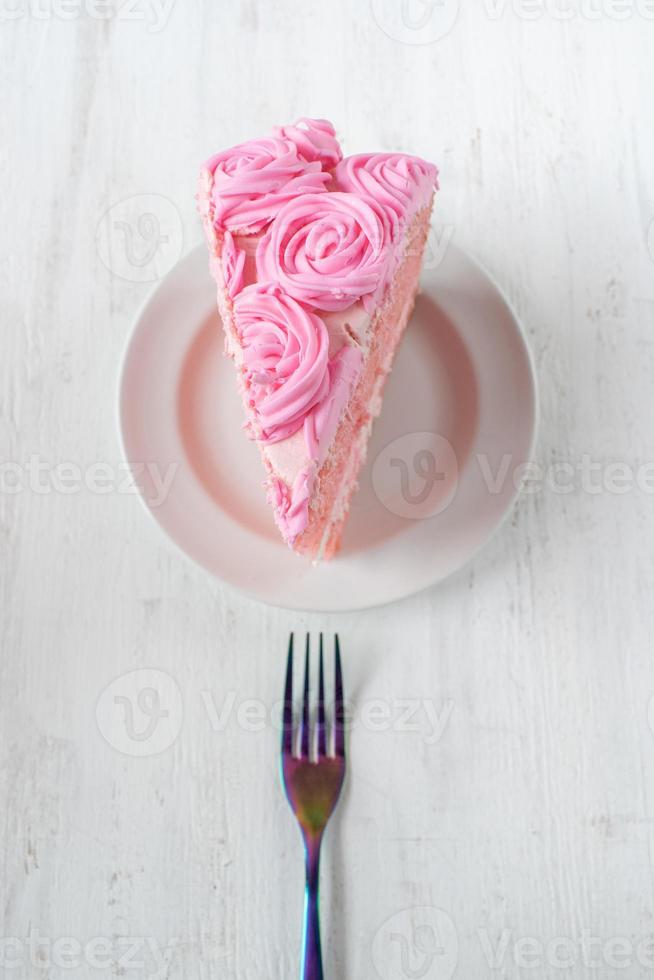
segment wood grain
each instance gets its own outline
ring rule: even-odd
[[[546,11],[532,22],[520,4],[463,2],[450,32],[426,44],[397,41],[387,4],[241,1],[105,7],[102,20],[90,2],[63,8],[21,1],[0,14],[2,119],[0,423],[4,484],[0,499],[2,617],[0,810],[3,828],[1,956],[18,961],[13,977],[114,976],[281,978],[297,971],[302,879],[299,838],[278,788],[277,735],[269,714],[281,693],[283,644],[289,629],[340,630],[357,725],[351,737],[351,779],[324,858],[326,961],[334,978],[486,976],[590,976],[582,937],[598,937],[599,976],[614,975],[612,939],[624,940],[622,977],[650,976],[640,944],[654,931],[653,843],[654,741],[647,710],[654,691],[652,487],[591,492],[576,475],[570,494],[545,487],[521,499],[511,520],[472,565],[436,590],[372,613],[317,617],[264,608],[213,582],[168,545],[131,493],[52,489],[54,466],[120,465],[116,425],[116,374],[134,315],[163,267],[201,238],[193,200],[196,167],[210,152],[301,114],[334,118],[350,152],[373,147],[414,151],[442,164],[438,217],[501,281],[528,331],[538,370],[542,412],[537,460],[574,465],[624,463],[634,470],[654,459],[654,113],[651,95],[654,24],[637,3],[623,22],[607,3],[563,21]],[[126,239],[112,238],[111,270],[101,258],[108,210],[145,195],[157,197],[168,240],[162,263],[125,264]],[[159,754],[124,736],[125,712],[145,676],[153,691],[178,692]],[[397,913],[423,907],[442,909],[416,918],[440,941],[440,961]],[[95,719],[100,697],[116,721],[108,742]],[[86,953],[53,942],[106,940]],[[29,462],[44,464],[43,484],[30,485]],[[509,930],[499,967],[487,957]],[[399,719],[407,700],[413,704],[412,731]],[[30,929],[41,937],[39,956],[29,952]],[[147,702],[134,731],[148,724]]]

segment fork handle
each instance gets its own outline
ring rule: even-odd
[[[319,910],[319,877],[320,841],[307,843],[306,876],[302,965],[302,980],[323,980],[323,974],[321,948]]]

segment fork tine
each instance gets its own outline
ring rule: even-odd
[[[304,686],[304,692],[302,712],[301,735],[301,746],[300,757],[306,759],[310,757],[310,735],[309,710],[310,662],[309,664],[310,650],[310,636],[308,632],[306,638],[305,663]]]
[[[293,742],[293,650],[294,634],[291,632],[289,642],[286,673],[283,715],[282,740],[282,752],[292,754]]]
[[[344,730],[345,724],[344,712],[343,691],[342,670],[340,648],[338,633],[335,636],[335,697],[334,720],[334,751],[336,756],[345,757],[345,734]]]
[[[326,725],[325,718],[324,674],[323,641],[323,635],[321,631],[319,641],[319,687],[318,698],[317,721],[317,750],[319,759],[327,755]]]

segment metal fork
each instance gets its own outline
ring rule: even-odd
[[[325,709],[323,639],[321,632],[319,651],[319,676],[315,728],[311,728],[309,697],[310,678],[309,674],[310,636],[306,638],[303,702],[299,725],[294,726],[293,697],[293,633],[289,642],[284,701],[282,743],[282,779],[286,796],[300,826],[305,848],[306,866],[306,879],[302,967],[302,980],[323,980],[319,915],[319,868],[321,844],[326,825],[338,802],[345,774],[344,710],[341,660],[338,636],[335,637],[334,674],[333,751],[329,752]]]

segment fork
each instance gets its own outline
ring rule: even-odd
[[[310,676],[310,635],[306,636],[304,683],[302,709],[298,727],[294,723],[293,700],[293,633],[289,642],[284,699],[281,761],[282,781],[289,804],[299,823],[305,847],[306,877],[302,966],[302,980],[323,980],[319,912],[319,874],[320,852],[324,831],[338,801],[345,776],[345,750],[342,672],[339,639],[335,635],[334,675],[333,751],[329,753],[325,706],[323,640],[321,632],[319,646],[318,700],[315,715],[315,725],[312,730],[309,698]]]

